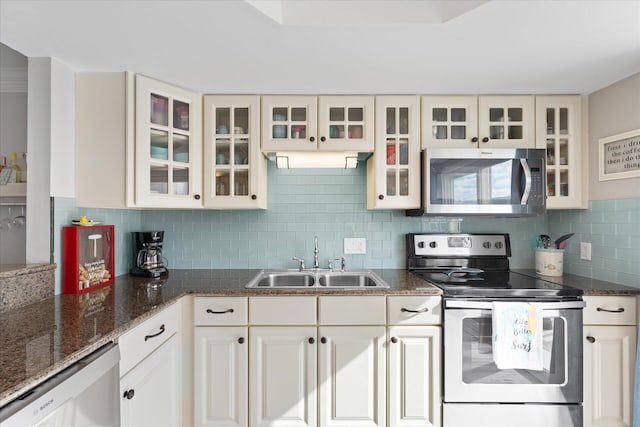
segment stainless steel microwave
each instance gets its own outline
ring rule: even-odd
[[[542,214],[546,211],[546,194],[545,151],[541,149],[434,149],[423,150],[423,172],[422,193],[423,207],[420,211],[408,211],[407,215],[449,215],[530,216]]]

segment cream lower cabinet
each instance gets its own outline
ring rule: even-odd
[[[183,424],[182,397],[182,346],[180,328],[180,303],[176,303],[120,337],[119,344],[121,352],[120,373],[120,397],[121,425],[134,427],[153,426],[175,426]]]
[[[198,374],[194,378],[195,395],[194,404],[194,426],[229,427],[246,427],[247,411],[247,370],[248,362],[247,327],[196,327],[194,334],[194,355],[195,369]]]
[[[359,296],[210,297],[194,298],[195,341],[194,404],[196,426],[234,427],[240,426],[259,427],[424,427],[441,425],[440,334],[440,297],[392,297],[363,295]]]
[[[319,322],[319,410],[319,427],[371,427],[386,426],[386,329],[386,298],[382,296],[327,296],[318,298]]]
[[[249,339],[249,427],[315,427],[317,423],[317,353],[316,298],[312,296],[302,296],[280,297],[253,297],[249,299],[249,320],[250,324]]]
[[[388,370],[388,411],[389,427],[428,427],[441,425],[441,369],[440,356],[441,352],[440,297],[412,296],[389,296],[388,301],[388,335],[389,339],[388,350],[389,357]]]
[[[316,425],[316,375],[317,365],[316,328],[311,326],[299,326],[279,327],[252,327],[250,331],[250,373],[249,378],[250,394],[249,427],[310,427]]]
[[[319,347],[319,426],[326,427],[350,426],[355,427],[374,427],[386,425],[385,412],[386,400],[385,374],[386,362],[384,345],[385,341],[385,326],[333,326],[319,328],[320,343]]]
[[[636,297],[597,296],[595,297],[583,297],[587,304],[584,315],[584,427],[632,427],[633,395],[637,337]]]
[[[247,297],[195,297],[193,306],[194,326],[194,425],[213,427],[246,427],[248,406],[248,356]]]

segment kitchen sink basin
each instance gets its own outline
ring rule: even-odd
[[[303,272],[293,271],[273,271],[263,270],[245,287],[250,288],[291,288],[310,287],[314,286],[315,280],[315,275]]]
[[[337,272],[323,273],[318,275],[318,283],[319,287],[343,288],[376,287],[382,287],[386,288],[389,286],[372,273],[364,271],[365,272]]]
[[[320,289],[334,289],[338,288],[349,289],[357,289],[388,288],[389,286],[380,278],[375,274],[369,270],[354,270],[345,272],[324,270],[319,269],[317,270],[301,271],[295,270],[262,270],[244,287],[259,289],[288,288],[303,289],[301,288]]]

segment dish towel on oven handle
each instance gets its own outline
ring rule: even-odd
[[[493,359],[498,369],[522,369],[543,371],[543,330],[542,308],[538,303],[516,302],[501,302],[495,301],[492,308],[492,345]]]

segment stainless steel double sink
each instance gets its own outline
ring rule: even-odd
[[[368,270],[333,271],[317,269],[319,270],[262,270],[244,287],[259,289],[288,288],[302,289],[306,288],[321,289],[334,289],[338,288],[349,289],[389,288],[389,285],[373,272]]]

